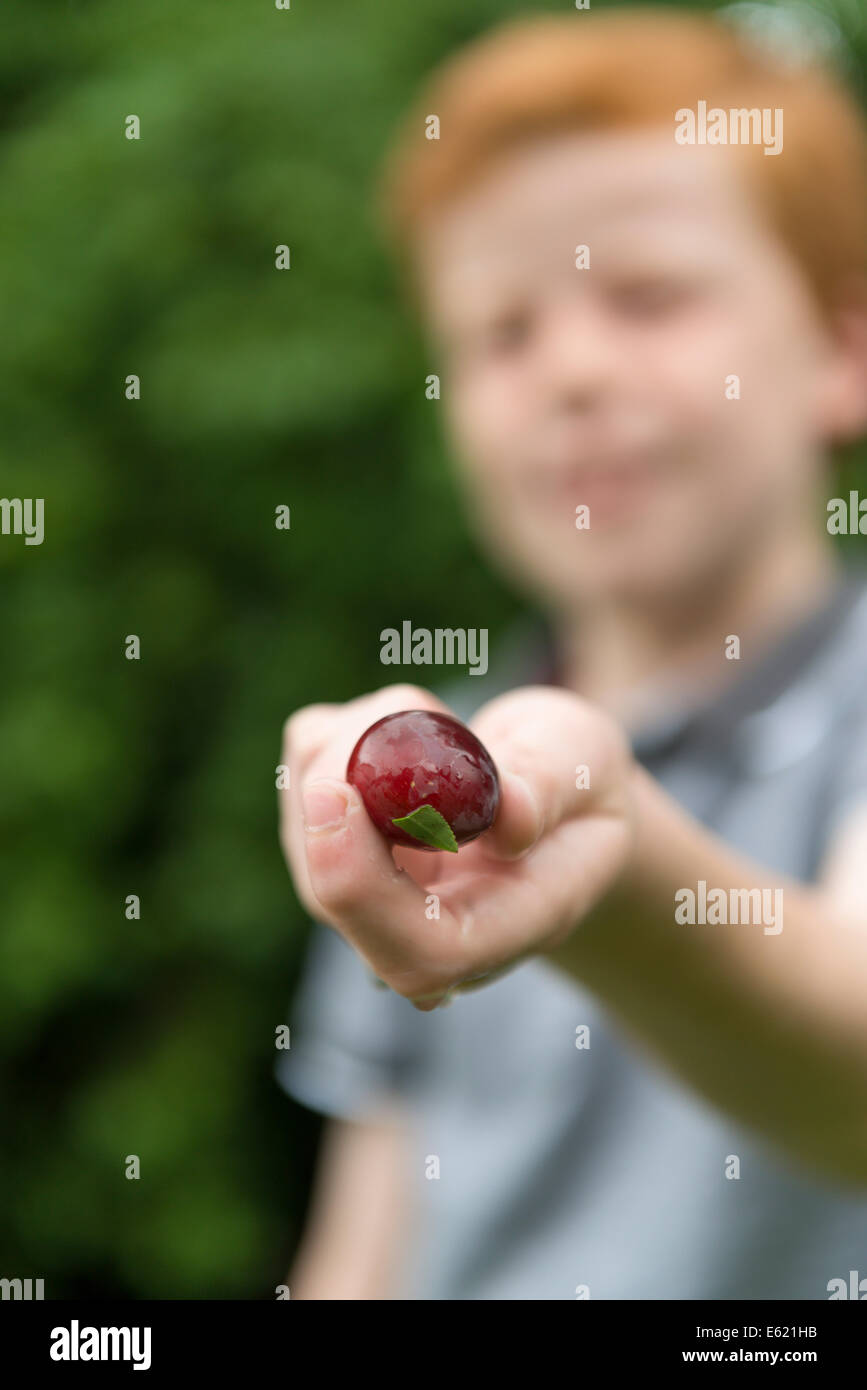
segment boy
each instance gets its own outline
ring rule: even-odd
[[[867,851],[867,596],[841,573],[827,527],[830,446],[867,430],[867,139],[861,114],[831,76],[782,67],[715,19],[667,11],[621,10],[512,22],[468,47],[435,75],[393,152],[385,185],[389,229],[435,349],[450,436],[474,524],[492,558],[531,595],[544,620],[503,654],[500,669],[447,694],[447,706],[470,721],[503,775],[502,807],[491,831],[455,856],[388,849],[343,775],[352,744],[372,721],[397,709],[446,707],[425,689],[393,685],[344,705],[310,705],[287,721],[281,839],[297,892],[318,925],[280,1081],[295,1097],[331,1116],[306,1237],[289,1278],[293,1298],[826,1298],[867,1272]],[[690,144],[675,136],[702,101],[731,140]],[[774,115],[778,149],[734,139],[751,109]],[[430,114],[439,118],[439,140],[424,139]]]

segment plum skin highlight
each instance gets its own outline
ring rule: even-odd
[[[370,818],[381,832],[391,840],[408,848],[434,850],[434,846],[413,837],[392,822],[426,805],[433,807],[449,824],[459,846],[471,842],[491,826],[497,813],[500,795],[499,777],[491,756],[477,738],[460,720],[448,715],[422,710],[409,710],[386,716],[372,724],[359,738],[349,758],[346,780],[358,790]]]

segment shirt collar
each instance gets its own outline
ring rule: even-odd
[[[825,605],[775,640],[761,657],[748,664],[740,677],[713,699],[685,708],[667,711],[630,732],[633,753],[640,759],[671,751],[688,737],[706,738],[719,748],[721,742],[736,739],[739,726],[754,727],[751,717],[765,712],[796,684],[824,649],[830,645],[859,599],[865,596],[864,578],[858,574],[843,574]],[[544,619],[534,624],[520,624],[529,668],[524,678],[534,683],[561,684],[552,626]]]

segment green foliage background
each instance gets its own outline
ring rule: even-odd
[[[300,1232],[318,1121],[279,1093],[272,1078],[275,1026],[285,1020],[307,930],[278,850],[274,783],[283,718],[309,700],[343,700],[384,683],[377,633],[409,616],[420,625],[500,628],[518,605],[474,550],[456,506],[447,457],[422,383],[431,366],[399,302],[391,269],[373,231],[368,192],[389,133],[431,65],[457,45],[512,13],[572,7],[487,0],[299,0],[284,12],[267,0],[6,1],[0,55],[0,385],[3,495],[46,498],[46,543],[0,546],[0,835],[0,1029],[3,1035],[0,1275],[45,1278],[47,1297],[272,1297]],[[274,270],[274,245],[291,244],[292,271]],[[142,637],[142,660],[123,658],[128,633]],[[124,399],[127,374],[141,376],[142,401]],[[124,1157],[141,1156],[142,1180],[125,1180]],[[142,920],[126,921],[124,899],[141,895]],[[291,506],[291,532],[274,529],[277,505]],[[127,114],[141,116],[142,139],[123,138]],[[863,77],[867,43],[856,30]]]

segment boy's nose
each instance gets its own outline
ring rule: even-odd
[[[581,303],[564,303],[550,306],[539,332],[539,363],[540,377],[545,387],[561,406],[566,405],[574,409],[586,409],[608,393],[622,367],[622,358],[616,349],[611,330],[601,309],[582,297]]]

